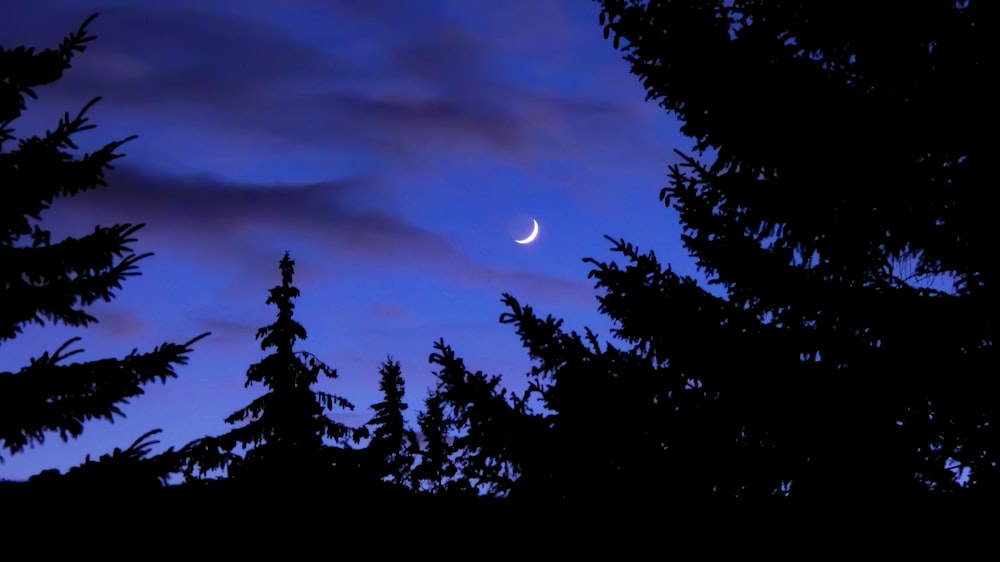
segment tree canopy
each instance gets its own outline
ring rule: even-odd
[[[607,293],[600,307],[622,326],[616,334],[630,342],[669,377],[685,378],[714,412],[711,423],[690,427],[689,436],[721,431],[716,452],[728,441],[730,465],[741,474],[732,492],[787,490],[794,495],[903,493],[956,490],[961,466],[968,470],[970,490],[996,487],[996,360],[992,345],[997,316],[997,273],[984,168],[995,56],[988,45],[997,14],[989,2],[777,2],[764,0],[695,2],[602,0],[602,25],[653,98],[680,119],[697,152],[673,166],[660,198],[679,212],[685,232],[683,242],[722,295],[702,290],[621,241],[614,246],[633,262],[626,268],[596,262],[595,277]]]
[[[514,495],[584,500],[595,497],[760,498],[788,495],[798,498],[908,496],[994,490],[997,482],[997,362],[993,347],[998,305],[990,203],[984,170],[995,54],[988,46],[996,12],[988,2],[834,2],[600,0],[602,24],[652,98],[678,117],[694,148],[671,167],[660,200],[680,213],[684,243],[713,288],[677,274],[653,253],[608,237],[627,265],[590,259],[602,312],[615,321],[614,341],[602,345],[590,330],[577,335],[508,296],[502,321],[513,324],[536,365],[525,398],[503,401],[495,380],[472,374],[445,348],[431,359],[443,365],[441,397],[467,426],[459,458]],[[501,467],[512,467],[513,482],[501,478]]]

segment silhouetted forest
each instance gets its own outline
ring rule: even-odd
[[[27,500],[44,494],[140,498],[250,506],[258,498],[288,502],[294,494],[416,513],[514,513],[515,506],[662,505],[760,502],[809,505],[823,502],[991,497],[1000,484],[996,355],[993,346],[998,317],[995,211],[984,168],[996,101],[991,40],[997,12],[989,1],[825,2],[600,0],[602,30],[655,101],[678,118],[693,146],[670,171],[659,200],[679,212],[685,245],[712,286],[703,286],[625,240],[607,237],[622,263],[588,259],[601,313],[616,321],[612,337],[604,341],[588,329],[577,332],[506,293],[501,321],[515,331],[535,364],[525,393],[512,393],[498,377],[474,369],[443,339],[433,343],[429,358],[437,384],[425,397],[408,395],[401,366],[389,356],[379,370],[382,398],[367,424],[350,428],[329,416],[356,407],[347,397],[318,391],[317,381],[337,378],[337,370],[299,346],[307,330],[295,320],[295,262],[287,252],[278,262],[280,278],[265,302],[276,309],[276,320],[256,333],[265,356],[246,371],[246,384],[266,392],[226,419],[230,431],[152,454],[159,429],[63,473],[48,470],[24,482],[4,482],[4,493]],[[12,345],[25,324],[48,322],[84,328],[94,321],[87,305],[112,298],[145,257],[129,249],[143,225],[102,226],[77,238],[54,240],[44,226],[46,209],[105,186],[105,174],[129,137],[81,158],[74,154],[73,136],[89,128],[85,107],[42,137],[16,139],[11,128],[39,87],[58,81],[93,38],[86,29],[92,17],[54,49],[0,48],[0,173],[7,193],[0,209],[0,344]],[[60,343],[16,373],[0,373],[0,454],[14,455],[54,434],[75,439],[92,420],[111,419],[149,383],[170,379],[207,334],[116,359],[70,364],[75,340]]]

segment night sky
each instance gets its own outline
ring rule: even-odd
[[[5,0],[0,11],[0,44],[53,47],[93,12],[101,13],[89,28],[98,37],[58,83],[38,89],[39,98],[14,125],[18,138],[42,133],[98,95],[104,98],[89,114],[97,128],[76,138],[84,152],[135,133],[108,179],[108,188],[55,202],[42,223],[60,236],[81,236],[99,224],[146,222],[134,250],[156,254],[141,263],[142,276],[128,279],[116,300],[90,309],[101,323],[86,329],[34,325],[0,349],[0,370],[14,371],[73,336],[82,336],[80,361],[121,355],[213,332],[197,344],[178,377],[124,406],[125,419],[89,423],[82,437],[63,444],[57,435],[0,465],[0,478],[22,479],[50,467],[64,469],[117,447],[126,447],[143,432],[162,427],[161,443],[178,447],[196,438],[226,431],[225,417],[258,396],[259,388],[244,389],[246,368],[264,355],[254,337],[258,328],[272,322],[277,311],[264,303],[269,289],[281,282],[277,264],[286,249],[296,262],[297,318],[310,335],[301,345],[340,371],[340,378],[323,386],[356,404],[356,412],[337,417],[352,426],[365,423],[378,399],[378,366],[389,355],[402,363],[412,418],[434,380],[427,358],[441,337],[474,369],[502,375],[505,386],[521,390],[531,364],[512,327],[499,324],[503,291],[580,331],[586,325],[606,336],[611,324],[597,313],[596,293],[582,258],[613,259],[605,233],[651,250],[680,273],[693,274],[690,258],[680,246],[678,218],[657,200],[675,149],[690,149],[676,122],[646,97],[640,83],[601,32],[598,4],[587,0],[437,0],[103,1]],[[513,243],[530,232],[533,217],[542,230],[531,246]]]

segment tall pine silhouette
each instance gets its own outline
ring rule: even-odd
[[[221,436],[202,439],[186,448],[191,452],[190,472],[197,466],[201,473],[228,467],[228,475],[233,478],[276,484],[284,482],[313,482],[332,475],[339,464],[349,464],[345,450],[331,445],[328,441],[343,443],[355,433],[349,427],[328,417],[327,413],[337,408],[353,410],[354,405],[340,396],[313,389],[321,377],[337,379],[337,372],[309,352],[295,350],[296,343],[307,338],[306,329],[294,319],[294,301],[301,292],[293,286],[294,262],[287,252],[280,262],[281,284],[271,289],[266,303],[278,308],[276,321],[260,329],[256,336],[263,350],[272,352],[247,370],[245,386],[260,385],[267,389],[266,393],[225,419],[228,424],[241,425]],[[241,458],[236,449],[246,449]]]
[[[865,497],[959,491],[958,468],[971,475],[969,490],[996,490],[1000,471],[997,431],[997,362],[993,347],[998,316],[996,237],[985,169],[994,107],[992,31],[998,15],[992,3],[980,1],[777,3],[763,0],[663,2],[601,0],[604,31],[620,49],[649,94],[683,123],[682,131],[694,140],[694,155],[682,154],[660,198],[678,212],[685,231],[683,242],[718,291],[712,294],[621,240],[613,247],[632,263],[626,267],[596,262],[595,279],[606,291],[601,308],[619,324],[618,335],[635,346],[674,388],[660,400],[676,423],[664,442],[667,455],[693,445],[687,461],[712,460],[708,489],[739,496],[787,492],[794,496]]]

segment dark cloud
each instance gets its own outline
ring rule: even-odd
[[[345,57],[302,41],[278,26],[235,13],[224,13],[195,7],[187,8],[181,3],[166,5],[142,2],[98,7],[99,16],[88,28],[98,39],[73,61],[73,68],[66,78],[76,88],[104,90],[128,104],[160,108],[165,100],[180,104],[208,104],[239,102],[315,84],[317,78],[348,81],[357,78],[360,67]],[[55,18],[25,15],[20,19],[27,24],[27,30],[5,30],[7,36],[44,47],[53,47],[65,34],[74,30],[93,10],[76,7],[55,13]]]
[[[200,318],[195,321],[199,329],[211,332],[211,347],[216,348],[235,348],[242,351],[250,344],[254,348],[258,347],[253,343],[260,327],[245,322],[241,322],[215,317],[210,318]]]
[[[533,24],[518,21],[517,13],[538,11],[525,3],[500,11],[501,28],[461,27],[447,20],[446,10],[430,2],[410,9],[407,2],[337,4],[335,9],[313,5],[334,26],[323,39],[293,34],[276,22],[176,3],[168,7],[137,3],[112,3],[91,26],[100,37],[77,61],[64,82],[56,85],[54,103],[79,102],[82,91],[107,98],[107,111],[144,112],[144,119],[170,120],[189,129],[212,129],[211,135],[263,134],[309,147],[368,154],[367,158],[398,168],[434,155],[476,151],[520,162],[556,157],[573,158],[636,124],[641,116],[633,107],[554,82],[561,74],[550,62],[537,70],[542,79],[525,82],[522,70],[503,60],[508,40],[505,31]],[[70,31],[88,13],[80,9],[60,17]],[[631,151],[649,142],[630,138]],[[559,11],[548,4],[543,11],[555,17]]]
[[[482,265],[449,238],[378,209],[380,202],[366,195],[372,189],[369,179],[359,177],[311,184],[238,185],[206,176],[175,178],[123,167],[110,173],[108,187],[78,196],[69,206],[56,203],[44,218],[47,224],[59,225],[57,236],[78,235],[95,223],[147,223],[141,237],[153,241],[157,247],[170,247],[214,265],[229,263],[231,270],[252,272],[252,279],[271,279],[276,253],[263,240],[279,240],[288,247],[309,246],[339,263],[436,271],[445,279],[462,285],[512,291],[558,300],[577,302],[594,294],[589,285],[531,271],[500,270]],[[320,273],[314,265],[306,273]]]
[[[399,323],[413,321],[413,314],[409,311],[401,307],[385,303],[377,303],[371,307],[371,313],[374,318],[380,322],[386,321]]]
[[[74,210],[59,211],[65,208],[55,204],[52,214],[58,223],[91,222],[96,219],[106,222],[144,222],[149,225],[142,235],[155,237],[167,244],[183,244],[198,253],[217,259],[221,256],[237,257],[240,247],[256,244],[252,238],[278,232],[331,249],[347,257],[378,262],[415,260],[437,262],[455,259],[458,249],[442,236],[375,209],[351,207],[344,204],[344,199],[364,191],[369,185],[364,177],[310,184],[235,185],[207,177],[171,178],[123,168],[110,173],[108,187],[79,197],[73,204]]]
[[[113,309],[109,308],[104,310],[90,310],[98,319],[98,323],[95,327],[97,331],[107,335],[111,339],[115,341],[121,341],[134,342],[144,337],[150,330],[150,323],[138,314],[121,308]]]

